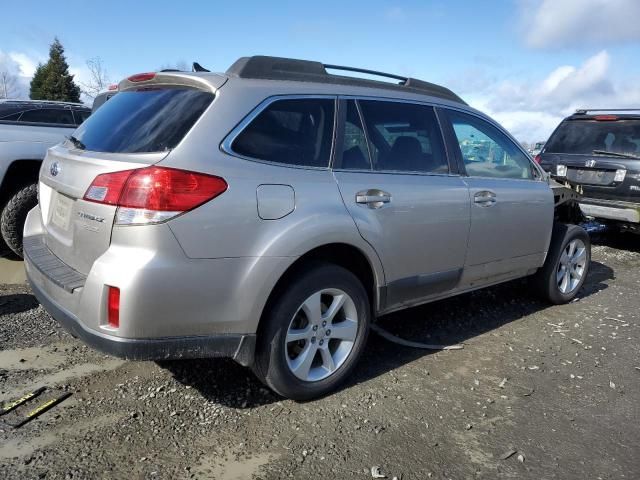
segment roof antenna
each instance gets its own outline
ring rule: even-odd
[[[193,62],[192,67],[192,71],[195,72],[209,72],[211,71],[203,67],[197,62]]]

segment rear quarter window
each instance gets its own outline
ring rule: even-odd
[[[262,110],[234,140],[231,146],[232,151],[243,156],[259,160],[299,166],[328,167],[332,144],[335,108],[335,99],[284,99],[275,101]]]
[[[162,88],[145,90],[120,92],[103,105],[84,122],[73,135],[83,144],[86,150],[111,153],[145,153],[166,151],[174,148],[184,137],[215,98],[213,93],[194,89],[176,88]]]

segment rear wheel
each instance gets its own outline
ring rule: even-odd
[[[367,294],[358,278],[347,270],[335,265],[319,264],[294,277],[285,290],[281,293],[263,319],[265,323],[259,333],[254,370],[258,377],[273,390],[285,397],[297,400],[306,400],[324,395],[335,389],[352,371],[365,346],[369,328],[370,312]]]
[[[584,229],[576,225],[558,224],[554,226],[549,252],[544,265],[534,276],[534,281],[538,290],[543,298],[555,304],[560,304],[569,302],[576,296],[586,279],[591,259],[591,245],[589,236]]]
[[[0,230],[4,241],[11,250],[20,257],[23,257],[23,230],[28,212],[37,205],[37,184],[31,184],[20,189],[9,201],[2,210],[0,218]]]

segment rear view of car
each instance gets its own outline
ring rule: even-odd
[[[581,208],[585,214],[603,221],[613,223],[627,230],[640,232],[640,110],[608,110],[604,112],[597,110],[580,110],[561,123],[551,136],[537,159],[542,167],[558,180],[567,182],[580,188],[583,193]]]

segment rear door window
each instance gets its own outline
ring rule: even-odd
[[[596,150],[636,155],[640,155],[640,119],[610,120],[590,120],[566,120],[560,125],[546,144],[545,153],[558,153],[591,155]]]
[[[264,161],[281,163],[295,166],[328,167],[332,147],[335,107],[335,99],[306,98],[276,100],[259,113],[235,139],[231,146],[232,150],[239,155]]]
[[[38,108],[38,109],[25,110],[20,118],[20,122],[29,123],[40,123],[66,125],[74,125],[74,119],[70,109],[52,108]]]
[[[160,88],[145,90],[120,92],[88,118],[73,134],[84,146],[87,150],[112,153],[138,153],[161,152],[173,149],[183,138],[211,103],[214,97],[213,93],[194,89],[178,88]]]
[[[441,132],[433,107],[408,103],[367,100],[359,100],[369,140],[372,159],[373,169],[380,171],[396,171],[438,173],[448,173],[449,169]]]

